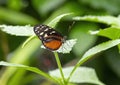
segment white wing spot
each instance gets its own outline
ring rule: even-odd
[[[56,31],[52,31],[52,32],[49,33],[51,34],[56,33],[54,32]]]
[[[43,35],[45,33],[43,32],[42,32],[38,35]]]
[[[47,37],[49,35],[45,34],[44,37]]]
[[[48,31],[50,29],[47,28],[43,31]]]

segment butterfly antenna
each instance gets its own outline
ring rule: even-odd
[[[75,22],[74,20],[71,25],[69,25],[68,31],[69,33],[72,27],[75,23]]]

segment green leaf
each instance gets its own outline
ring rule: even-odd
[[[56,52],[63,53],[70,53],[70,52],[75,44],[76,44],[77,40],[78,39],[69,39],[71,40],[66,40],[62,45]]]
[[[95,54],[103,51],[115,46],[119,44],[120,44],[120,39],[115,39],[117,40],[111,40],[98,45],[88,50],[83,56],[80,60],[79,63],[79,65],[83,63],[94,56],[92,55],[96,55]]]
[[[59,82],[57,80],[46,73],[42,71],[35,67],[32,67],[20,64],[10,63],[2,61],[1,60],[0,65],[4,66],[8,66],[15,67],[22,68],[26,70],[29,70],[30,71],[38,74],[41,75],[46,78],[54,81],[55,82]]]
[[[96,22],[103,23],[114,26],[119,27],[120,27],[120,23],[119,25],[120,21],[119,17],[107,16],[94,16],[90,15],[92,16],[88,15],[90,16],[85,16],[81,17],[77,16],[79,17],[74,17],[73,20],[78,20],[76,21],[82,20]]]
[[[29,25],[23,26],[12,26],[8,25],[10,26],[6,25],[0,25],[0,29],[5,32],[12,35],[21,36],[28,36],[35,35],[33,31],[33,27]]]
[[[81,67],[77,68],[73,75],[71,77],[70,82],[75,83],[88,83],[100,85],[105,85],[101,82],[100,82],[98,78],[94,69],[86,67]],[[63,72],[66,79],[67,79],[71,72],[73,68],[74,67],[66,67],[68,68],[63,68]],[[61,80],[61,75],[59,71],[59,69],[55,69],[57,70],[50,71],[49,74],[54,77],[60,78]]]
[[[102,36],[112,39],[116,39],[120,38],[120,28],[114,28],[110,27],[112,28],[107,28],[102,30],[102,29],[96,34]]]

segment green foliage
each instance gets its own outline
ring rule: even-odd
[[[76,38],[78,40],[76,41],[80,43],[76,43],[73,49],[74,53],[78,56],[81,55],[82,56],[84,52],[88,50],[88,48],[92,46],[95,42],[97,38],[97,36],[90,35],[88,32],[88,30],[96,30],[97,29],[97,25],[96,25],[92,23],[84,23],[86,24],[81,23],[77,23],[74,27],[74,29],[72,29],[70,34],[70,38],[74,38],[72,39]],[[83,50],[80,50],[81,49]]]
[[[1,61],[0,64],[0,65],[7,66],[16,67],[23,68],[23,69],[31,71],[40,75],[44,76],[44,77],[54,81],[54,82],[58,82],[59,83],[59,81],[58,81],[54,78],[53,78],[47,74],[37,68],[33,67],[30,67],[25,65],[17,64],[9,63]]]
[[[38,23],[38,21],[30,16],[25,14],[21,13],[11,10],[0,7],[0,19],[8,22],[14,24],[31,24],[32,25]],[[18,17],[15,17],[16,16]]]
[[[92,56],[93,55],[102,51],[110,48],[114,46],[119,44],[120,42],[120,38],[119,40],[115,40],[104,43],[97,46],[87,51],[80,60],[75,66],[74,68],[65,68],[69,71],[71,72],[67,72],[67,73],[63,71],[64,75],[64,76],[68,76],[66,77],[68,83],[69,79],[71,79],[70,82],[75,83],[79,83],[83,82],[92,83],[96,84],[103,85],[96,77],[95,73],[91,72],[89,72],[89,69],[85,69],[81,71],[83,72],[79,71],[80,69],[81,69],[83,68],[79,68],[79,70],[78,69],[78,65],[79,66],[87,60],[91,58]],[[54,81],[55,82],[60,83],[56,80],[55,80],[56,78],[52,78],[52,76],[50,76],[38,69],[34,67],[31,67],[19,64],[15,64],[4,62],[0,62],[0,65],[7,66],[11,66],[23,68],[30,71],[37,73],[40,75],[44,76],[45,77]],[[82,76],[83,74],[87,76],[85,76],[80,79],[79,77],[80,81],[79,82],[78,77],[75,76],[78,75],[76,76]],[[63,78],[58,74],[58,75],[57,75],[59,79]],[[56,77],[55,74],[55,73],[57,74],[58,72],[54,72],[54,76]],[[75,74],[77,75],[75,75],[73,76],[71,75]],[[78,71],[80,72],[80,73],[79,75]],[[89,76],[90,74],[91,76]],[[77,70],[77,73],[76,72]],[[91,75],[92,74],[94,75]],[[92,77],[92,80],[91,78]]]
[[[110,27],[103,29],[101,29],[97,31],[92,31],[91,34],[94,33],[92,34],[97,34],[97,35],[106,37],[112,39],[119,39],[120,37],[120,31],[119,33],[120,29],[120,25],[119,22],[120,24],[120,19],[118,15],[118,17],[108,16],[86,16],[82,17],[75,17],[72,19],[77,20],[81,20],[90,21],[102,23],[110,25]],[[120,51],[120,45],[118,45],[119,49]],[[114,32],[114,36],[113,34]]]
[[[53,10],[64,2],[66,0],[50,0],[52,1],[48,0],[40,0],[42,1],[38,0],[34,0],[32,1],[34,6],[37,10],[39,13],[40,14],[42,14],[44,16],[50,12],[52,10]]]
[[[20,0],[9,0],[7,5],[8,5],[9,8],[16,10],[20,10],[24,7],[25,3],[24,3]]]
[[[78,68],[77,68],[73,75],[71,77],[70,82],[77,83],[84,83],[85,82],[94,84],[93,83],[95,84],[103,85],[105,85],[101,83],[98,78],[96,74],[94,69],[86,67],[80,67]],[[68,78],[71,72],[74,67],[66,67],[68,68],[63,68],[63,71],[65,78]],[[60,69],[57,69],[49,72],[51,76],[58,77],[56,78],[61,78],[61,76],[59,70]]]
[[[72,19],[77,20],[83,20],[90,21],[103,23],[113,26],[120,27],[119,24],[120,20],[119,17],[107,16],[85,16],[83,17],[75,17]]]
[[[103,9],[112,14],[116,14],[119,13],[120,9],[119,10],[119,5],[120,1],[118,0],[108,0],[110,1],[106,0],[101,0],[98,2],[97,0],[78,0],[81,2],[82,1],[82,3],[92,5],[90,6],[96,9]]]
[[[36,50],[37,49],[38,49],[40,44],[39,40],[34,38],[35,39],[31,40],[32,41],[28,43],[24,48],[25,49],[21,48],[21,45],[14,51],[14,55],[10,56],[13,57],[8,61],[14,63],[29,64],[28,61],[31,55],[32,57],[33,55],[33,54]],[[9,82],[8,81],[10,78],[12,76],[14,79],[14,76],[11,75],[15,75],[14,74],[14,71],[15,73],[17,69],[13,69],[12,67],[8,67],[4,72],[4,73],[0,79],[0,83],[3,83],[1,84],[5,85]],[[16,80],[15,78],[14,82],[16,82]],[[23,77],[22,75],[21,80]],[[20,83],[20,81],[17,81],[18,82]],[[32,45],[34,46],[31,46]]]
[[[0,74],[0,84],[5,85],[49,85],[52,83],[63,85],[73,85],[87,83],[87,85],[92,84],[105,85],[103,84],[110,85],[119,85],[120,75],[120,70],[119,68],[120,62],[118,49],[120,52],[120,24],[120,20],[119,13],[120,9],[119,4],[120,0],[103,0],[99,1],[93,0],[77,0],[79,1],[71,0],[33,0],[29,1],[19,0],[1,0],[0,3],[0,61],[0,65],[7,66],[6,69],[2,69],[5,67],[1,67]],[[55,51],[54,53],[55,57],[51,57],[47,49],[47,52],[40,48],[41,43],[39,39],[35,35],[33,31],[33,25],[40,23],[45,24],[51,27],[55,28],[63,34],[67,35],[67,38],[70,39],[65,46],[65,50],[61,49],[66,53],[66,48],[70,50],[68,54],[62,54],[58,55]],[[55,58],[59,69],[50,71],[54,68],[57,68],[54,61],[49,61]],[[42,70],[42,67],[44,70],[48,69],[49,73]],[[24,36],[30,37],[26,41]],[[72,65],[72,67],[68,67],[67,65]],[[62,68],[65,64],[66,68]],[[71,45],[67,46],[68,42]],[[43,77],[46,79],[43,81]],[[42,80],[43,82],[37,82]],[[75,39],[77,39],[77,44]],[[74,43],[76,45],[73,47]],[[49,58],[46,57],[47,54]],[[91,59],[88,63],[87,61]],[[74,24],[70,24],[74,22]],[[3,61],[4,58],[4,63]]]

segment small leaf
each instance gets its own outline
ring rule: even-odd
[[[72,48],[76,43],[77,39],[69,39],[71,40],[66,40],[65,43],[63,43],[61,47],[57,50],[56,51],[56,52],[61,53],[71,53],[69,52],[73,49]],[[46,49],[42,44],[41,48],[42,48]]]
[[[5,32],[12,35],[21,36],[28,36],[35,35],[33,31],[33,27],[29,26],[31,25],[21,26],[10,26],[4,25],[0,25],[0,29]]]
[[[76,44],[77,39],[69,39],[71,40],[66,40],[64,44],[57,50],[57,52],[62,53],[70,53],[70,52],[75,44]]]
[[[82,20],[96,22],[105,23],[106,24],[120,27],[120,23],[119,25],[120,21],[120,19],[116,17],[110,16],[85,16],[81,17],[77,16],[79,17],[74,17],[73,20]]]
[[[79,69],[78,67],[72,76],[71,75],[70,82],[75,83],[89,83],[101,85],[105,85],[101,82],[100,82],[96,74],[94,69],[86,67],[79,67]],[[68,68],[63,68],[63,72],[66,79],[67,79],[71,72],[73,68],[74,67],[66,67]],[[61,75],[58,69],[55,70],[51,71],[50,70],[49,74],[54,77],[61,78]]]
[[[118,28],[114,28],[110,27],[112,28],[107,28],[99,31],[97,35],[103,36],[111,39],[116,39],[120,38],[120,29]]]
[[[26,70],[29,70],[30,71],[38,74],[41,75],[46,78],[52,80],[56,82],[59,82],[57,80],[46,73],[42,71],[35,67],[31,67],[24,65],[20,64],[10,63],[2,61],[1,60],[0,65],[5,66],[17,67],[22,68]]]
[[[117,40],[111,40],[98,45],[88,50],[83,56],[80,60],[79,63],[80,64],[91,58],[92,58],[93,54],[94,56],[95,54],[108,49],[117,45],[120,44],[120,39],[115,39]]]
[[[120,29],[119,28],[115,28],[111,27],[110,28],[102,29],[95,31],[90,31],[90,34],[95,35],[97,35],[109,38],[110,39],[116,39],[120,38]]]

